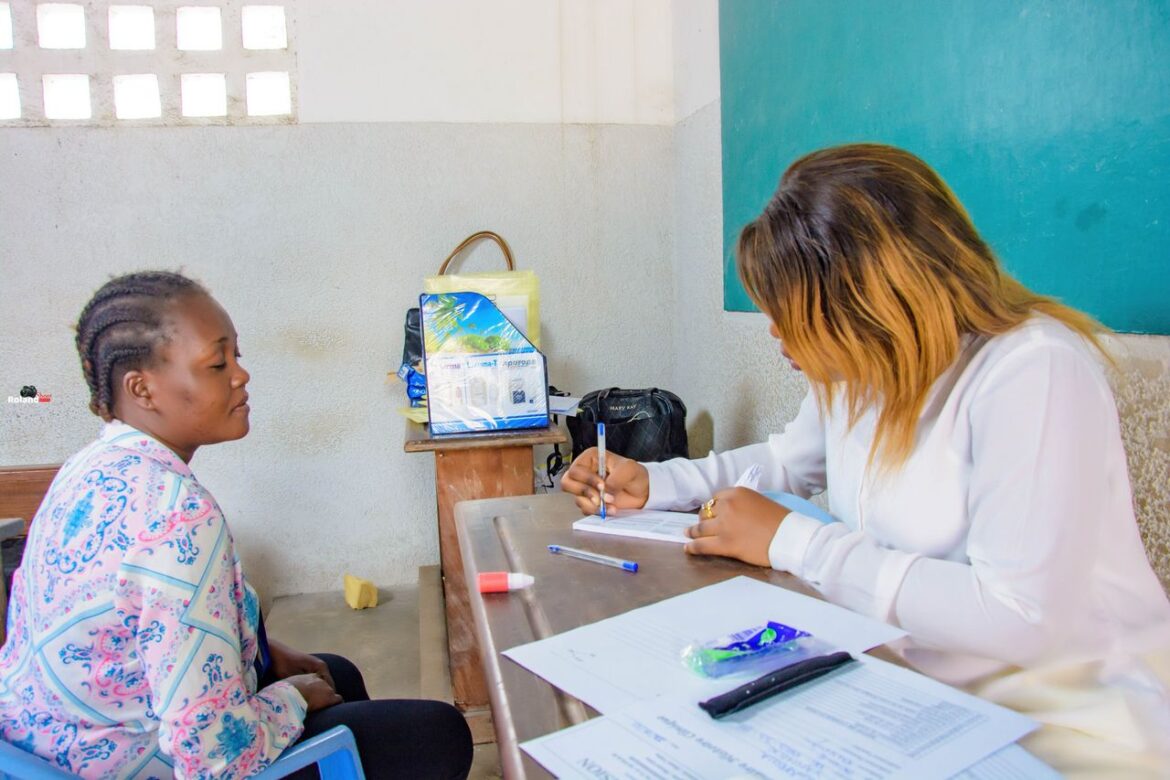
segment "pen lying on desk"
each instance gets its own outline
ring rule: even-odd
[[[836,652],[828,655],[810,658],[769,673],[723,694],[699,703],[699,707],[705,710],[713,719],[719,719],[783,692],[818,678],[842,666],[855,661],[849,652]]]
[[[638,572],[638,563],[606,555],[550,543],[548,548],[551,553],[564,555],[570,557],[602,564],[632,572]]]

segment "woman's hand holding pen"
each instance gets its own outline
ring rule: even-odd
[[[599,510],[602,490],[607,504],[610,508],[630,509],[643,507],[648,499],[649,489],[649,478],[647,469],[637,461],[609,452],[606,457],[606,477],[603,481],[598,474],[598,451],[596,447],[585,450],[574,460],[562,480],[561,487],[563,491],[572,494],[578,507],[586,514],[595,514]]]
[[[768,554],[770,544],[781,522],[790,510],[755,491],[744,487],[735,487],[718,493],[700,510],[700,522],[688,528],[686,533],[693,541],[686,543],[685,550],[691,554],[717,555],[734,558],[759,566],[771,566]]]

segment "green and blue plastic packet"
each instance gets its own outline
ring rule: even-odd
[[[681,651],[683,663],[699,675],[710,678],[716,678],[735,673],[745,672],[762,673],[779,669],[791,664],[832,650],[831,646],[806,632],[774,621],[769,621],[765,624],[751,627],[708,641],[698,641],[690,644]]]

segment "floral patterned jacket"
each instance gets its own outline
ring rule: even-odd
[[[257,692],[253,662],[258,651],[259,598],[245,580],[228,527],[217,503],[173,452],[154,439],[118,421],[105,426],[99,439],[65,463],[33,520],[21,568],[15,574],[9,607],[7,642],[0,651],[0,738],[45,758],[63,770],[89,778],[245,777],[266,766],[301,735],[305,713],[305,700],[289,682],[278,682]]]

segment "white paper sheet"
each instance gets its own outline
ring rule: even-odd
[[[549,395],[549,413],[566,416],[576,416],[581,399],[580,397]]]
[[[834,605],[746,577],[740,576],[570,631],[504,651],[504,655],[605,714],[635,702],[671,693],[698,701],[730,689],[750,678],[752,674],[728,675],[714,680],[701,677],[682,664],[681,651],[692,642],[709,640],[773,620],[805,631],[833,646],[856,654],[903,636],[907,632]]]
[[[693,513],[653,510],[610,510],[604,520],[597,515],[584,517],[574,522],[572,526],[574,530],[671,542],[685,543],[689,540],[684,530],[698,521],[697,515]]]
[[[754,777],[817,778],[946,778],[1001,749],[1035,728],[1035,723],[1020,715],[891,664],[867,657],[862,662],[716,722],[688,698],[672,695],[635,703],[612,714],[523,744],[521,748],[558,777],[657,778]]]
[[[1010,745],[994,753],[966,770],[955,775],[951,780],[1060,780],[1062,775],[1018,745]]]

